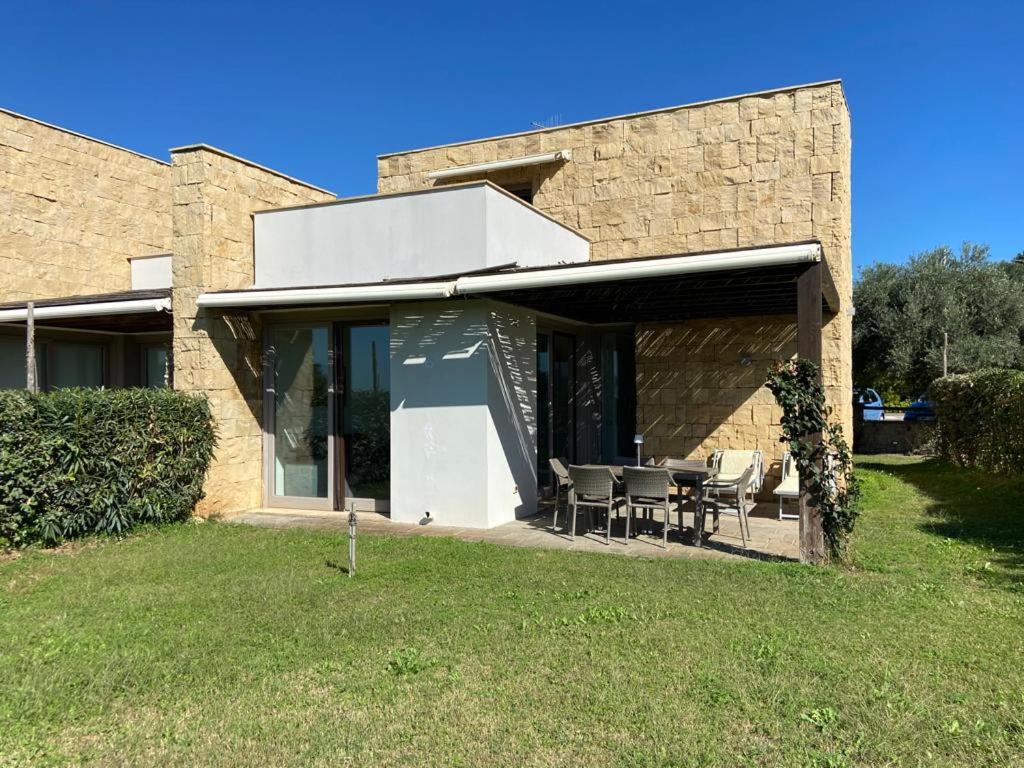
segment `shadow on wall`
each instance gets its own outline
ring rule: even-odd
[[[493,309],[488,312],[488,322],[491,344],[488,406],[492,422],[498,434],[503,452],[517,488],[521,490],[520,502],[515,511],[517,517],[532,515],[536,510],[537,466],[536,384],[536,331],[533,317],[524,313]],[[532,489],[525,500],[522,491]]]
[[[774,316],[770,317],[709,319],[676,324],[653,324],[638,326],[636,335],[637,399],[637,426],[646,438],[645,450],[653,455],[707,459],[716,448],[760,449],[765,453],[766,477],[762,495],[767,498],[781,477],[781,460],[785,447],[779,442],[781,410],[764,384],[772,362],[794,356],[797,351],[797,334],[794,316]]]
[[[230,313],[216,314],[200,309],[193,323],[193,331],[205,331],[245,402],[259,429],[263,427],[262,388],[263,349],[260,322],[248,313]],[[222,388],[214,385],[214,390]]]
[[[461,308],[450,308],[435,314],[405,312],[399,321],[392,320],[390,331],[390,354],[393,365],[418,368],[417,386],[409,387],[400,375],[392,378],[392,410],[404,408],[469,406],[486,404],[486,390],[475,379],[477,358],[487,352],[488,327],[484,321],[474,321],[473,314]]]
[[[515,487],[523,490],[536,488],[536,418],[535,327],[531,315],[476,302],[437,311],[406,311],[392,318],[390,355],[396,370],[392,378],[391,412],[421,408],[452,408],[455,412],[446,416],[442,429],[452,429],[459,410],[486,405]],[[437,439],[435,427],[426,427],[421,446],[429,458],[457,461],[465,445],[444,444],[453,436]],[[521,494],[515,510],[517,515],[532,514],[535,509],[535,491]],[[401,369],[417,368],[416,376],[403,377]],[[424,479],[432,484],[433,476]]]

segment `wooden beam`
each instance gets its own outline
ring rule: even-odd
[[[26,387],[29,392],[33,393],[38,392],[35,347],[34,302],[28,301],[26,307]]]
[[[822,357],[822,276],[825,266],[820,262],[810,265],[797,279],[797,329],[798,357],[812,361],[817,366],[820,384]],[[820,510],[812,504],[809,494],[802,490],[799,501],[800,557],[802,562],[821,563],[825,558],[824,538]],[[818,434],[807,437],[815,445],[822,437]]]
[[[839,294],[830,270],[823,256],[822,265],[822,289],[824,302],[829,311],[833,314],[840,312],[840,301]]]

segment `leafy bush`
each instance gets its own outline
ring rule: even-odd
[[[969,374],[953,375],[934,381],[929,389],[930,399],[934,402],[938,420],[937,448],[940,455],[959,465],[979,468],[994,473],[1024,474],[1024,371],[992,368]]]
[[[0,545],[11,547],[37,542],[52,544],[93,532],[120,533],[140,524],[179,521],[187,518],[199,500],[216,439],[209,406],[205,398],[158,389],[65,389],[45,394],[30,394],[25,391],[0,391]]]
[[[859,513],[860,487],[853,470],[852,456],[840,425],[831,419],[831,409],[826,406],[824,389],[819,380],[818,366],[805,358],[779,363],[770,373],[766,384],[783,410],[781,441],[788,444],[798,469],[801,489],[809,495],[811,502],[820,511],[826,548],[830,557],[841,557],[845,552],[847,543]]]

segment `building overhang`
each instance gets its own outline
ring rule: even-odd
[[[112,332],[165,332],[171,330],[171,289],[152,289],[103,294],[74,296],[34,301],[32,311],[34,323],[41,326]],[[27,322],[29,312],[27,301],[0,305],[0,323],[23,324]]]
[[[198,305],[203,308],[257,310],[484,297],[524,306],[542,312],[592,324],[656,321],[675,321],[704,317],[796,313],[797,303],[797,280],[810,266],[821,264],[824,258],[820,242],[806,242],[787,245],[530,268],[499,267],[488,271],[418,280],[280,289],[254,289],[205,293],[198,297]],[[827,277],[822,288],[822,309],[827,312],[838,312],[838,295]]]

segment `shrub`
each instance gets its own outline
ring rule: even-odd
[[[50,544],[94,532],[121,533],[141,524],[155,524],[186,519],[203,495],[202,488],[216,438],[208,403],[204,398],[167,390],[145,389],[66,389],[44,394],[30,394],[24,391],[0,391],[0,545],[11,547],[40,542]]]
[[[937,449],[940,455],[958,465],[974,467],[995,473],[1024,474],[1024,371],[988,368],[969,374],[947,376],[934,381],[929,389],[929,397],[934,402],[938,420]]]

